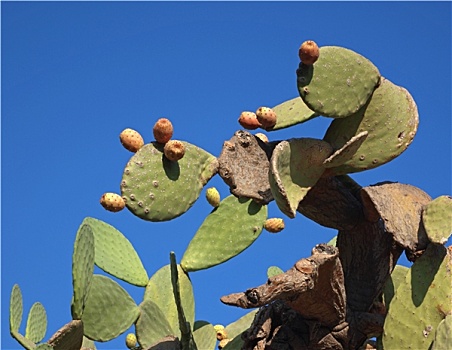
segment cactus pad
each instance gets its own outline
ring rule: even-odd
[[[20,327],[23,315],[23,303],[22,294],[19,285],[15,284],[12,289],[10,300],[10,332],[18,332]]]
[[[343,118],[355,113],[366,103],[380,80],[380,75],[378,70],[369,60],[355,52],[345,48],[333,46],[320,47],[320,58],[312,65],[300,64],[297,74],[297,82],[299,93],[303,100],[310,109],[321,115],[336,118]]]
[[[36,350],[54,350],[54,348],[50,345],[46,343],[42,343],[42,344],[37,345],[35,349]]]
[[[438,350],[447,349],[451,347],[452,341],[452,315],[447,315],[440,323],[437,328],[435,335],[435,339],[431,350]]]
[[[447,314],[452,312],[452,259],[451,251],[439,244],[430,243],[422,256],[417,259],[410,269],[405,279],[400,285],[393,298],[384,324],[383,343],[384,348],[391,349],[428,349],[433,341],[439,324]]]
[[[42,304],[36,301],[32,306],[28,315],[27,323],[26,328],[25,337],[29,339],[35,343],[41,342],[45,335],[47,328],[47,317],[46,312]]]
[[[280,268],[276,266],[270,266],[267,270],[267,277],[269,278],[279,274],[284,273],[284,271]]]
[[[145,349],[158,341],[168,335],[173,335],[174,333],[164,313],[154,302],[149,299],[145,299],[139,306],[140,311],[140,315],[135,325],[136,329],[137,340],[142,348]]]
[[[274,149],[270,164],[270,176],[269,176],[272,193],[280,210],[290,218],[294,218],[298,206],[300,202],[319,179],[325,170],[323,163],[331,154],[333,150],[330,144],[324,141],[310,138],[301,138],[280,142]]]
[[[84,334],[89,338],[96,341],[108,341],[118,336],[127,330],[137,319],[139,315],[139,309],[132,298],[119,284],[106,276],[98,275],[93,275],[90,289],[86,301],[85,309],[82,318],[84,326]]]
[[[198,350],[215,350],[216,340],[216,332],[213,325],[205,321],[196,321],[194,325],[193,337]]]
[[[238,350],[242,349],[243,341],[241,338],[241,334],[248,329],[251,325],[258,310],[252,310],[237,320],[226,326],[225,330],[228,335],[228,338],[232,340],[226,345],[224,349],[234,350]]]
[[[121,192],[126,201],[127,208],[134,214],[142,219],[152,221],[167,221],[179,216],[188,210],[198,198],[203,187],[217,171],[218,163],[215,157],[198,147],[186,142],[182,142],[185,148],[185,156],[177,162],[169,161],[163,154],[164,145],[154,142],[144,146],[130,159],[125,168],[121,184]]]
[[[389,278],[386,282],[383,289],[383,301],[385,305],[387,310],[389,309],[392,298],[393,300],[394,295],[401,283],[405,281],[406,276],[410,269],[401,265],[396,265],[393,270]]]
[[[150,279],[146,287],[144,296],[144,300],[150,300],[158,306],[165,316],[170,326],[173,331],[172,335],[178,336],[180,340],[181,333],[179,327],[179,315],[172,286],[171,271],[171,265],[166,265],[157,271]],[[194,320],[195,307],[194,301],[193,290],[190,279],[180,266],[178,266],[178,278],[181,302],[185,317],[188,322],[193,326]]]
[[[425,206],[422,215],[423,224],[429,240],[435,243],[445,244],[451,235],[452,233],[452,197],[448,196],[440,196]]]
[[[380,86],[376,89],[368,103],[356,113],[346,118],[334,120],[329,127],[323,139],[330,143],[334,149],[340,149],[355,136],[367,130],[368,135],[352,158],[342,165],[332,169],[335,175],[341,175],[371,169],[386,163],[400,155],[411,143],[417,131],[419,120],[416,104],[407,90],[392,83],[386,79],[382,79]]]
[[[357,135],[352,137],[349,141],[344,144],[341,148],[337,150],[329,157],[324,161],[324,167],[329,168],[337,167],[341,165],[351,158],[355,154],[367,137],[368,133],[367,131],[363,131]]]
[[[73,296],[71,308],[72,319],[80,319],[83,313],[86,297],[87,296],[94,270],[95,257],[94,238],[92,230],[90,226],[86,224],[82,224],[79,229],[76,236],[72,261],[72,272],[73,292]]]
[[[286,128],[298,124],[303,123],[318,116],[318,114],[311,110],[304,102],[300,97],[296,97],[273,107],[273,111],[277,114],[277,121],[275,126],[270,130],[276,130]]]
[[[100,220],[89,217],[86,217],[83,222],[91,227],[94,236],[95,258],[95,264],[106,272],[114,276],[131,284],[139,286],[146,286],[149,279],[146,271],[137,253],[128,239],[122,233],[112,226]]]
[[[262,231],[264,223],[267,217],[267,206],[263,206],[250,199],[240,198],[230,195],[223,200],[218,208],[208,215],[189,244],[182,258],[180,265],[186,272],[205,269],[222,263],[230,259],[239,254],[248,247],[258,238]]]
[[[80,350],[83,343],[84,335],[83,337],[84,331],[83,322],[80,320],[73,320],[62,327],[49,339],[48,343],[52,346],[54,350]]]

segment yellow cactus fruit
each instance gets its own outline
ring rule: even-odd
[[[185,154],[185,148],[184,144],[180,141],[174,140],[170,140],[165,144],[164,149],[164,154],[169,160],[173,161],[177,161],[181,159]]]
[[[128,333],[126,337],[126,345],[128,349],[134,349],[136,347],[137,339],[135,334],[133,333]]]
[[[219,342],[218,346],[218,350],[219,348],[220,350],[224,348],[231,340],[232,339],[228,339],[226,338],[224,339],[223,339]]]
[[[259,138],[262,141],[266,143],[269,141],[267,136],[265,134],[261,133],[256,133],[255,136]]]
[[[165,118],[160,118],[154,125],[153,129],[153,133],[155,140],[159,143],[164,144],[168,142],[171,138],[173,135],[173,126],[171,122],[167,119]]]
[[[128,128],[123,130],[120,134],[120,141],[123,146],[128,150],[135,153],[136,152],[144,145],[144,141],[141,135],[136,131],[132,129]]]
[[[220,202],[220,195],[218,191],[215,187],[211,187],[206,190],[206,198],[209,204],[216,208],[217,207],[219,206]]]
[[[216,334],[217,340],[221,341],[222,340],[228,338],[226,330],[223,328],[224,329],[220,329],[216,331]]]
[[[283,219],[279,218],[270,218],[272,219],[267,219],[264,224],[264,227],[268,232],[273,233],[277,233],[283,230],[285,226]]]
[[[217,333],[219,330],[223,330],[225,327],[223,325],[219,324],[215,325],[214,324],[214,329]]]
[[[245,111],[243,112],[242,112],[238,120],[239,124],[244,128],[248,130],[253,130],[258,128],[262,126],[261,125],[258,120],[256,114],[253,112]]]
[[[264,129],[269,129],[273,128],[276,124],[277,118],[276,114],[271,108],[267,107],[259,107],[255,114],[256,114],[257,119],[261,125]]]
[[[123,198],[119,195],[115,193],[104,193],[101,198],[100,200],[100,204],[107,210],[113,212],[118,212],[125,208],[125,202]]]
[[[316,62],[319,57],[319,48],[317,44],[313,41],[312,40],[308,40],[308,41],[303,42],[299,49],[299,57],[303,64],[310,65],[311,65]]]

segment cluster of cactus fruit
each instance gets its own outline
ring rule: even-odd
[[[231,195],[221,200],[218,190],[214,187],[206,188],[206,199],[213,208],[193,237],[179,263],[171,252],[169,263],[149,277],[136,251],[123,234],[105,222],[89,217],[83,220],[75,239],[72,270],[73,283],[72,320],[46,342],[42,343],[46,330],[46,314],[41,304],[35,304],[29,314],[25,335],[19,333],[23,309],[21,292],[17,285],[12,289],[10,309],[10,328],[12,336],[26,349],[95,349],[94,341],[105,342],[120,336],[135,324],[135,333],[126,334],[125,343],[128,349],[213,350],[217,347],[226,350],[240,349],[244,343],[242,335],[251,325],[257,310],[252,311],[226,327],[195,319],[194,297],[189,273],[221,264],[241,253],[259,237],[263,229],[274,234],[284,229],[284,219],[268,217],[268,205],[273,199],[284,216],[294,219],[301,203],[320,179],[339,176],[347,183],[353,182],[346,174],[372,169],[386,163],[400,155],[412,142],[418,126],[417,107],[408,91],[384,78],[370,61],[357,53],[345,48],[333,46],[318,47],[314,41],[306,41],[299,48],[300,65],[297,70],[298,96],[273,107],[260,107],[254,112],[241,112],[238,123],[247,130],[263,129],[269,132],[305,122],[321,116],[333,119],[323,139],[301,138],[269,142],[267,135],[238,131],[231,140],[225,142],[222,154],[219,158],[186,141],[172,140],[173,126],[167,118],[158,119],[153,129],[155,141],[145,144],[142,136],[136,130],[126,129],[119,135],[121,144],[134,154],[125,166],[120,186],[121,194],[104,193],[99,202],[108,211],[117,212],[125,208],[141,219],[154,222],[174,219],[189,210],[211,178],[218,173],[230,187]],[[381,302],[386,316],[383,334],[378,334],[377,347],[388,349],[402,348],[445,349],[451,342],[452,314],[452,251],[443,246],[450,236],[452,229],[452,198],[442,196],[423,206],[422,222],[430,243],[411,268],[397,266],[386,283]],[[138,305],[123,287],[107,276],[94,274],[95,265],[107,273],[130,284],[144,288],[143,300]],[[245,168],[249,161],[261,178],[251,184],[236,168]],[[268,268],[268,279],[280,275],[284,272],[274,266]],[[412,298],[421,288],[425,300]],[[210,236],[213,229],[217,233],[214,241]],[[425,325],[422,332],[418,332],[418,324]],[[379,221],[384,216],[379,210]]]

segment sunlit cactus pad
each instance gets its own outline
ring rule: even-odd
[[[440,196],[425,206],[422,215],[422,221],[428,237],[433,242],[442,244],[446,243],[449,238],[452,234],[452,197],[448,196]]]
[[[258,238],[262,231],[264,223],[267,218],[267,206],[258,204],[251,199],[243,198],[237,198],[232,195],[225,198],[220,204],[218,208],[209,214],[191,241],[183,256],[180,265],[186,272],[204,269],[217,265],[226,261],[239,254],[248,247]]]
[[[394,84],[386,79],[382,79],[380,86],[374,92],[369,102],[363,108],[353,115],[346,118],[336,119],[332,122],[323,139],[330,143],[335,150],[341,148],[355,136],[367,130],[368,135],[352,158],[341,165],[332,169],[335,175],[339,175],[372,169],[388,162],[400,155],[411,143],[417,131],[419,120],[417,107],[413,99],[407,90]]]
[[[281,129],[305,122],[318,116],[318,114],[311,110],[300,97],[296,97],[273,107],[273,111],[277,114],[277,121],[275,126],[268,131]]]
[[[170,161],[163,155],[163,145],[154,142],[145,145],[129,160],[124,171],[121,184],[121,192],[127,207],[133,214],[145,220],[154,221],[167,221],[179,216],[188,210],[198,198],[203,187],[217,171],[217,158],[198,147],[187,142],[183,142],[185,149],[185,156],[178,161]]]
[[[25,337],[29,339],[35,343],[38,343],[42,341],[46,333],[47,327],[47,315],[45,310],[42,304],[36,301],[32,306],[28,315],[26,328]]]
[[[389,310],[384,324],[383,345],[385,349],[429,349],[434,339],[437,328],[446,315],[452,313],[452,252],[442,245],[431,243],[421,257],[417,259],[410,269],[404,280],[397,289],[394,296],[389,305]]]
[[[301,97],[309,108],[319,114],[324,116],[336,118],[344,118],[356,112],[365,104],[379,82],[380,78],[380,74],[378,70],[369,60],[355,52],[345,48],[333,46],[325,46],[320,48],[320,55],[318,60],[312,65],[301,64],[297,72],[298,89]]]

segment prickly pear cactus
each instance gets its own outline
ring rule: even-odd
[[[25,337],[29,339],[34,343],[38,343],[42,341],[46,333],[47,327],[47,315],[45,310],[42,304],[37,302],[32,305],[28,316],[26,328]]]
[[[166,221],[176,218],[188,210],[198,198],[203,187],[217,171],[217,161],[215,157],[200,148],[187,142],[182,142],[185,148],[185,156],[177,162],[168,160],[163,153],[164,145],[154,142],[145,145],[130,159],[124,170],[121,185],[121,192],[126,201],[127,208],[134,214],[142,219],[150,221]]]
[[[193,327],[194,330],[193,333],[194,340],[198,349],[199,350],[203,349],[208,350],[215,350],[216,341],[216,332],[213,325],[206,321],[196,321]]]
[[[310,109],[321,115],[336,118],[343,118],[357,112],[367,101],[380,81],[380,75],[378,70],[369,60],[355,52],[345,48],[333,46],[325,46],[320,48],[320,54],[318,60],[312,65],[300,64],[297,74],[297,80],[299,93],[303,100]]]
[[[258,204],[251,199],[241,198],[237,198],[231,195],[225,198],[220,204],[218,208],[208,215],[189,244],[182,258],[180,265],[187,272],[205,269],[222,263],[239,254],[248,247],[258,238],[262,231],[264,223],[267,218],[267,206]]]
[[[452,197],[448,196],[440,196],[425,206],[422,215],[422,221],[428,237],[431,242],[443,244],[446,243],[449,238],[452,234]]]
[[[434,340],[436,332],[441,321],[452,312],[452,252],[442,245],[431,243],[427,248],[424,254],[413,264],[404,280],[397,289],[394,296],[389,305],[389,310],[384,324],[383,345],[384,349],[429,349]]]

